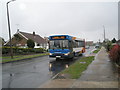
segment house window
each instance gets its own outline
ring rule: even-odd
[[[40,44],[41,49],[42,48],[42,44]]]
[[[24,45],[27,46],[27,44]]]
[[[16,46],[21,46],[21,44],[17,44]]]
[[[46,45],[47,44],[44,44],[44,48]]]
[[[37,45],[38,46],[40,46],[39,42]]]

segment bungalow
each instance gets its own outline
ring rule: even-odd
[[[34,41],[35,45],[34,49],[35,48],[41,48],[48,49],[48,44],[46,40],[40,36],[36,34],[35,33],[34,31],[31,35],[31,33],[22,32],[18,30],[16,34],[13,35],[11,42],[12,46],[16,46],[20,47],[27,48],[27,40],[30,39]],[[8,46],[10,45],[10,41],[7,42],[3,45]]]
[[[3,46],[5,43],[4,39],[1,37],[0,38],[0,46]]]
[[[87,41],[85,42],[86,46],[92,46],[93,45],[93,41]]]

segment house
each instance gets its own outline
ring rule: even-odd
[[[49,42],[48,37],[44,37],[44,38],[48,43],[48,40]]]
[[[87,41],[85,42],[87,46],[92,46],[93,45],[93,41]]]
[[[34,49],[35,48],[41,48],[48,49],[48,44],[46,40],[40,36],[36,34],[35,33],[34,31],[31,35],[31,33],[22,32],[18,30],[16,34],[13,35],[12,40],[11,39],[12,46],[16,46],[26,48],[27,46],[27,40],[31,39],[32,40],[34,41],[35,45]],[[8,42],[5,43],[6,46],[9,46],[10,44],[9,40]]]

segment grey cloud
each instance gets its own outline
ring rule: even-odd
[[[52,34],[68,34],[77,36],[82,38],[86,38],[87,40],[91,40],[98,41],[98,39],[104,40],[102,35],[103,31],[103,27],[101,26],[105,25],[106,28],[107,38],[111,39],[115,37],[116,38],[117,38],[118,24],[118,11],[117,2],[89,2],[64,2],[45,2],[47,3],[39,2],[22,2],[26,4],[26,10],[20,10],[19,6],[19,2],[16,1],[16,5],[15,3],[10,5],[11,23],[12,33],[13,35],[16,31],[16,24],[19,24],[19,28],[23,31],[28,32],[37,31],[35,32],[42,36],[48,36]],[[3,19],[3,27],[4,31],[2,35],[5,39],[8,39],[6,20],[5,11],[3,11],[4,14],[2,15]],[[5,7],[2,8],[5,10]]]

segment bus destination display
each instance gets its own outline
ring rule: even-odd
[[[53,37],[51,38],[53,39],[66,39],[66,36],[55,36]]]

